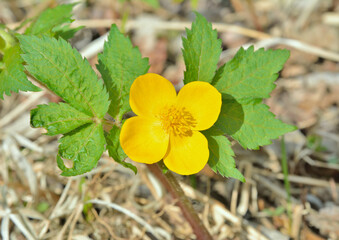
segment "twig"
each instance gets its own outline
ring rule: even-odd
[[[282,44],[283,45],[289,46],[301,51],[321,57],[330,60],[335,61],[339,61],[339,54],[334,52],[329,51],[306,43],[298,40],[285,38],[272,38],[268,39],[262,40],[257,43],[256,44],[257,47],[264,47],[268,48],[273,46]]]
[[[300,29],[306,26],[307,21],[309,21],[310,16],[315,9],[319,6],[319,1],[317,0],[308,0],[306,4],[302,7],[302,11],[300,11],[299,15],[296,21],[295,20],[295,25],[296,29]]]
[[[22,153],[11,137],[4,139],[3,147],[7,150],[11,157],[11,158],[16,165],[18,167],[17,172],[22,179],[21,178],[22,181],[27,183],[30,189],[30,190],[34,197],[37,197],[38,189],[37,178],[35,173],[31,164],[27,159]]]
[[[159,238],[159,235],[157,231],[149,224],[141,218],[133,213],[127,209],[120,206],[116,204],[97,199],[93,199],[88,201],[84,204],[90,203],[94,204],[103,205],[114,209],[130,217],[140,224],[146,228],[146,230],[153,234],[155,237]]]
[[[298,236],[300,236],[300,233],[302,221],[303,216],[304,208],[302,204],[299,204],[295,206],[293,210],[293,224],[291,228],[291,234],[290,236],[294,239],[298,239]]]
[[[246,49],[252,45],[254,45],[256,49],[261,48],[269,48],[273,47],[277,45],[283,45],[291,47],[300,51],[315,55],[322,58],[337,62],[339,62],[339,54],[334,52],[329,51],[303,42],[298,40],[293,39],[281,38],[267,38],[254,43],[248,43],[241,46],[245,49]],[[232,48],[222,52],[221,57],[220,56],[221,60],[220,63],[222,64],[224,63],[232,57],[239,49],[240,48]]]
[[[240,181],[236,181],[232,190],[231,198],[230,209],[232,214],[236,215],[237,211],[237,207],[239,194],[240,185]],[[239,165],[239,171],[243,172],[245,164],[241,162]]]
[[[232,32],[247,36],[251,38],[261,39],[272,38],[269,34],[264,33],[254,30],[239,26],[235,25],[220,23],[212,23],[213,27],[215,28],[220,32]],[[185,22],[165,21],[159,20],[157,18],[155,22],[153,18],[152,20],[148,20],[151,24],[146,24],[159,30],[172,30],[183,31],[191,26],[191,22]],[[102,19],[93,19],[89,20],[86,19],[82,20],[77,20],[70,25],[73,27],[85,26],[87,28],[108,28],[114,23],[120,26],[121,22],[120,20]],[[140,20],[130,20],[126,22],[125,30],[128,31],[139,28],[144,27],[147,20]],[[21,23],[12,23],[7,25],[11,30]]]
[[[322,22],[328,25],[337,26],[339,26],[339,13],[337,12],[326,12],[328,13],[324,13],[322,17]]]
[[[308,156],[304,156],[302,159],[310,165],[316,167],[320,168],[324,168],[336,170],[338,171],[339,169],[339,164],[323,162],[319,161],[316,161],[311,158]]]
[[[98,221],[101,225],[103,225],[106,230],[107,230],[110,235],[111,235],[112,239],[122,240],[126,240],[125,238],[121,238],[115,235],[111,228],[112,228],[109,224],[104,221],[98,214],[96,210],[93,208],[92,207],[91,211],[94,216]]]
[[[4,117],[0,120],[0,128],[4,127],[7,124],[11,122],[17,117],[32,106],[34,104],[46,93],[44,92],[40,92],[32,94],[31,94],[29,98],[27,100],[20,104]]]
[[[35,239],[29,231],[25,226],[21,220],[19,215],[17,214],[10,214],[9,216],[11,221],[17,226],[22,233],[26,238],[26,239],[30,240],[34,240]]]
[[[140,20],[131,20],[127,21],[126,26],[126,31],[138,28],[145,27],[145,21],[150,21],[150,26],[155,28],[159,30],[172,30],[183,31],[191,26],[191,22],[184,22],[164,21],[156,19],[149,20]],[[217,23],[212,23],[213,27],[217,29],[220,32],[232,32],[247,36],[252,38],[261,39],[265,39],[272,37],[268,34],[264,33],[254,30],[243,27],[238,26],[229,24]],[[110,27],[114,23],[120,25],[122,21],[115,20],[100,19],[96,20],[78,20],[71,24],[75,27],[80,26],[84,26],[87,28]]]
[[[283,199],[287,200],[288,196],[285,190],[279,186],[275,184],[271,181],[265,177],[258,174],[254,174],[253,177],[257,182],[258,180],[258,185],[259,185],[270,190],[273,194],[277,196],[279,200]],[[291,201],[293,204],[297,204],[301,202],[300,201],[292,197],[291,196]]]
[[[70,228],[67,240],[71,240],[73,235],[73,232],[75,228],[77,222],[80,216],[80,215],[82,212],[84,205],[83,203],[79,203],[75,209],[74,211],[75,211],[74,217],[70,223]]]
[[[213,240],[210,234],[203,224],[201,220],[196,213],[192,205],[189,200],[184,193],[178,182],[173,174],[169,171],[164,174],[158,164],[146,165],[150,170],[159,180],[169,192],[176,201],[177,199],[177,204],[180,208],[184,216],[191,226],[193,231],[195,234],[198,240]]]
[[[63,240],[65,238],[64,235],[67,229],[71,223],[73,219],[76,215],[77,211],[77,209],[73,209],[72,213],[68,217],[65,223],[61,229],[58,233],[57,237],[56,235],[56,240]]]
[[[290,183],[288,179],[288,174],[289,176],[288,169],[287,156],[285,144],[284,136],[282,136],[281,141],[281,159],[282,169],[284,177],[284,184],[285,190],[287,194],[287,212],[289,220],[289,230],[291,234],[292,222],[292,209],[291,196],[291,192]]]
[[[251,18],[256,29],[256,30],[261,31],[262,31],[262,28],[257,15],[255,9],[255,7],[252,0],[246,0],[246,1],[248,5]]]
[[[212,198],[209,198],[208,201],[211,205],[211,212],[212,210],[214,216],[218,215],[223,217],[223,219],[232,223],[232,228],[240,230],[239,229],[243,228],[247,234],[248,239],[253,239],[268,240],[268,238],[263,235],[260,231],[260,229],[255,229],[257,228],[252,227],[248,221],[244,220],[232,213],[224,207],[224,205],[218,201]],[[180,183],[181,186],[187,194],[191,198],[203,200],[206,197],[202,193],[183,183]]]
[[[249,206],[250,198],[250,183],[248,182],[242,183],[241,192],[239,204],[237,208],[237,213],[238,213],[243,216],[245,215],[248,210]],[[247,161],[244,165],[245,170],[244,177],[245,175],[245,179],[251,179],[252,171],[252,165],[248,162]]]
[[[62,204],[65,200],[67,196],[67,194],[71,186],[73,179],[71,178],[69,178],[67,183],[63,190],[63,191],[57,203],[54,208],[49,217],[49,219],[52,219],[57,215],[56,212],[58,209]]]
[[[288,177],[289,181],[295,183],[308,185],[322,187],[326,187],[330,188],[331,186],[330,182],[325,180],[318,179],[307,177],[300,176],[294,175],[289,175]],[[253,171],[260,175],[266,176],[270,178],[274,178],[276,179],[283,180],[284,177],[283,174],[279,173],[271,173],[265,170],[257,169],[259,168],[254,168]],[[336,184],[333,186],[339,189],[339,184]]]
[[[231,24],[217,23],[212,23],[213,27],[219,32],[231,32],[252,38],[263,40],[257,43],[256,46],[261,47],[268,47],[280,44],[292,47],[301,51],[334,61],[339,61],[339,54],[293,39],[279,38],[274,38],[270,35],[262,32]],[[126,23],[126,31],[141,28],[148,26],[156,29],[157,30],[162,30],[166,31],[171,30],[183,31],[191,26],[191,22],[172,22],[155,19],[138,20],[131,20]],[[102,19],[84,20],[77,20],[72,23],[72,27],[84,26],[87,28],[109,28],[114,23],[120,26],[121,20]],[[91,43],[97,48],[96,52],[93,48],[90,52],[94,51],[95,55],[102,50],[104,40],[106,36],[105,35],[97,42]],[[12,29],[20,23],[12,23],[7,26]],[[236,49],[231,49],[225,52],[229,55],[231,50],[235,55]]]
[[[81,50],[81,55],[85,58],[89,59],[95,56],[100,52],[102,51],[104,46],[104,42],[107,41],[108,35],[108,33],[105,34],[91,42]]]

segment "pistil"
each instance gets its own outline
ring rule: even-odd
[[[192,130],[196,125],[196,121],[190,112],[185,109],[184,107],[182,108],[176,107],[178,106],[171,106],[163,109],[163,111],[161,112],[159,117],[161,120],[163,128],[167,133],[172,133],[176,136],[191,136],[192,134]]]

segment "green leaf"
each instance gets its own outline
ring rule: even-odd
[[[53,34],[52,29],[57,26],[67,23],[71,23],[72,21],[71,16],[72,18],[72,11],[73,7],[77,4],[63,4],[65,5],[60,5],[54,8],[47,9],[40,14],[31,24],[29,28],[26,29],[25,34],[28,35],[34,35],[39,36],[43,34],[50,35],[48,36],[53,36]]]
[[[215,172],[220,174],[225,177],[231,177],[239,180],[245,183],[245,178],[241,173],[236,167],[234,159],[234,153],[231,147],[231,143],[229,141],[219,130],[213,127],[203,132],[208,141],[208,145],[210,152],[208,163],[211,168]]]
[[[41,213],[43,213],[47,211],[49,208],[50,210],[50,205],[47,201],[43,201],[41,202],[37,205],[36,210]]]
[[[4,54],[5,51],[10,48],[17,44],[17,43],[13,35],[10,33],[6,31],[0,27],[0,53],[3,54]]]
[[[3,65],[4,63],[3,69],[0,74],[0,99],[3,99],[3,95],[5,94],[9,96],[11,95],[11,92],[18,92],[19,90],[24,91],[40,91],[40,89],[31,83],[27,78],[24,72],[23,60],[22,60],[20,55],[21,51],[18,45],[10,48],[6,50],[3,59]]]
[[[61,175],[64,176],[73,176],[82,174],[87,172],[93,169],[96,165],[102,154],[104,150],[105,140],[102,124],[96,124],[94,123],[85,125],[63,136],[59,141],[60,142],[59,149],[57,157],[57,161],[59,168],[63,171]],[[67,168],[64,163],[62,159],[67,159],[74,163],[73,164],[72,168]]]
[[[149,70],[148,59],[141,57],[141,54],[138,48],[134,47],[129,39],[122,34],[118,29],[116,25],[112,25],[108,38],[108,41],[105,43],[103,53],[98,56],[99,63],[97,67],[102,76],[107,89],[108,89],[111,102],[108,112],[112,117],[116,118],[120,122],[124,113],[130,111],[129,100],[129,91],[133,82],[137,77],[146,73]]]
[[[191,0],[191,8],[193,9],[197,9],[199,1],[200,0]]]
[[[245,104],[240,104],[237,100],[228,98],[223,98],[223,102],[220,115],[217,121],[214,125],[225,134],[229,135],[240,143],[244,148],[257,149],[261,146],[271,144],[271,139],[275,139],[288,132],[295,131],[297,127],[286,124],[275,118],[275,115],[269,111],[269,107],[261,102],[261,99],[255,99]]]
[[[61,25],[63,26],[58,26],[52,29],[52,30],[55,34],[54,38],[58,38],[60,37],[66,40],[70,39],[80,30],[84,28],[84,26],[80,26],[76,28],[71,28],[70,25]]]
[[[270,93],[275,87],[274,81],[278,78],[278,73],[283,67],[289,56],[289,50],[268,50],[266,51],[262,48],[254,52],[253,46],[252,46],[246,50],[242,48],[238,51],[234,58],[219,69],[213,81],[213,85],[223,94],[228,94],[236,99],[249,98],[268,98]]]
[[[221,40],[217,38],[217,30],[212,30],[212,26],[203,16],[196,12],[196,20],[192,24],[192,30],[186,29],[187,38],[182,38],[183,44],[183,54],[186,67],[186,70],[184,74],[184,80],[185,84],[194,81],[203,81],[211,83],[215,74],[217,68],[217,64],[222,50],[221,47]]]
[[[41,126],[47,130],[47,135],[51,135],[64,134],[69,132],[85,124],[93,121],[92,117],[89,116],[77,110],[68,104],[64,103],[55,104],[57,103],[51,103],[48,105],[37,105],[39,106],[31,111],[31,125],[36,128]]]
[[[101,119],[106,113],[109,105],[108,94],[103,84],[98,79],[95,73],[86,59],[82,58],[78,51],[72,48],[69,43],[62,39],[56,39],[45,36],[41,38],[33,36],[19,36],[22,50],[25,54],[21,56],[27,63],[26,69],[38,80],[76,109],[90,116]]]
[[[148,4],[154,8],[159,8],[159,1],[157,0],[141,0],[144,2]]]
[[[121,129],[115,125],[113,125],[113,126],[109,133],[105,136],[106,138],[107,145],[106,147],[108,151],[110,157],[112,157],[115,161],[123,166],[132,170],[136,175],[137,173],[137,168],[132,164],[128,163],[124,161],[127,157],[127,156],[124,152],[120,144],[119,138]]]
[[[30,23],[35,19],[31,18],[28,18],[26,19],[19,24],[21,25],[18,25],[18,26],[14,28],[15,33],[16,32],[24,27],[29,23]]]

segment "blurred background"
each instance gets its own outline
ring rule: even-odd
[[[233,142],[237,166],[246,178],[246,183],[224,178],[216,174],[208,167],[198,174],[187,177],[178,176],[187,195],[214,239],[308,239],[315,240],[339,238],[339,0],[89,0],[66,1],[48,0],[0,0],[0,22],[13,29],[24,20],[35,16],[45,9],[64,3],[79,2],[74,11],[74,26],[85,26],[71,41],[72,45],[88,58],[94,68],[111,24],[115,22],[140,50],[143,56],[149,58],[151,67],[149,71],[160,74],[172,81],[178,89],[182,86],[183,72],[185,68],[181,50],[185,27],[190,27],[195,11],[204,15],[218,31],[223,49],[219,64],[223,64],[232,58],[240,46],[246,47],[253,45],[257,48],[282,48],[291,50],[291,55],[277,81],[277,87],[266,102],[277,117],[287,123],[296,125],[299,129],[257,151],[243,150],[238,143]],[[0,101],[0,214],[1,236],[9,234],[11,239],[196,239],[193,232],[174,201],[144,165],[138,164],[138,175],[118,165],[105,152],[96,169],[84,175],[70,178],[60,176],[55,157],[57,152],[58,137],[45,136],[42,129],[34,129],[29,126],[30,110],[39,104],[62,101],[47,91],[37,93],[23,92],[6,96],[4,101]],[[102,199],[88,204],[89,199]],[[286,162],[288,173],[282,170]]]

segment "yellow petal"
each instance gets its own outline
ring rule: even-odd
[[[165,133],[161,125],[161,122],[154,119],[137,116],[126,120],[122,127],[120,135],[120,141],[122,148],[129,158],[133,160],[133,161],[150,164],[160,161],[163,158],[167,151],[169,143],[169,135]]]
[[[203,169],[207,162],[209,157],[208,143],[207,140],[203,134],[197,131],[193,131],[191,137],[183,137],[171,135],[170,138],[170,143],[168,151],[164,158],[164,162],[167,167],[172,171],[182,175],[187,175],[194,174],[198,172]]]
[[[132,109],[137,115],[142,116],[154,116],[158,114],[164,107],[174,104],[176,97],[176,92],[174,87],[170,81],[157,74],[151,73],[145,74],[136,78],[131,87],[130,92],[130,105]]]
[[[204,130],[210,128],[217,120],[220,113],[222,101],[222,97],[218,90],[207,82],[196,81],[186,84],[180,91],[177,98],[177,104],[182,107],[185,107],[186,110],[190,112],[195,119],[197,123],[194,129],[197,130]]]

